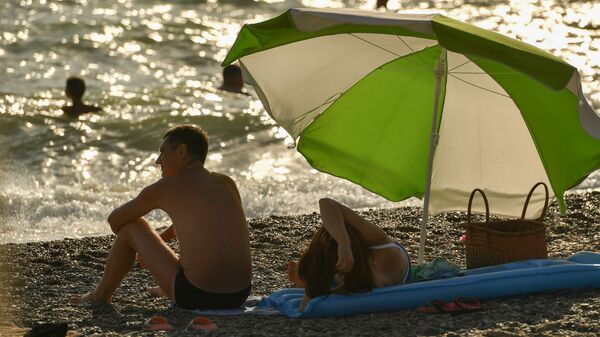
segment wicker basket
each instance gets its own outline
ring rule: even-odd
[[[549,195],[547,185],[540,181],[532,187],[525,202],[521,218],[512,220],[489,221],[489,204],[485,193],[480,189],[475,189],[471,194],[468,205],[468,211],[466,227],[466,260],[468,269],[500,264],[515,261],[548,257],[545,236],[546,225],[542,222],[547,210]],[[544,187],[546,195],[545,204],[541,216],[534,220],[526,220],[525,216],[529,201],[534,191],[540,184]],[[482,195],[486,210],[486,221],[481,223],[471,222],[471,209],[473,197],[477,191]]]

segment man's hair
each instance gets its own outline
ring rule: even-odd
[[[198,127],[191,125],[178,125],[168,130],[163,137],[173,149],[177,148],[180,144],[186,144],[189,155],[195,160],[199,160],[204,164],[208,150],[208,137],[205,131]]]
[[[80,98],[84,95],[86,88],[86,86],[84,80],[78,77],[72,76],[74,77],[69,77],[66,82],[66,91],[79,98]]]
[[[236,77],[240,77],[242,76],[241,69],[239,66],[235,65],[227,65],[223,70],[223,75],[224,81],[229,81],[231,78]]]
[[[334,281],[334,277],[337,272],[336,265],[338,258],[337,250],[338,246],[336,242],[322,225],[313,236],[307,249],[303,252],[298,265],[298,274],[300,278],[305,284],[305,291],[307,295],[312,298],[332,293],[332,285]],[[350,225],[346,224],[345,226],[349,236],[351,248],[355,261],[352,270],[348,273],[342,275],[343,281],[343,286],[337,291],[343,293],[350,293],[365,292],[369,291],[375,287],[371,268],[369,262],[369,249],[365,241],[356,230]]]

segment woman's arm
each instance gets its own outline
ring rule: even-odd
[[[338,262],[336,266],[340,272],[346,273],[351,270],[354,263],[354,258],[350,246],[350,240],[345,225],[346,223],[353,227],[365,241],[368,246],[376,245],[390,242],[389,237],[381,228],[365,219],[348,207],[332,199],[327,198],[319,199],[320,212],[324,227],[332,237],[338,243]]]
[[[303,311],[307,304],[310,302],[311,298],[304,294],[301,302],[299,306],[299,310],[302,311]]]
[[[325,228],[338,243],[348,241],[348,235],[345,228],[345,223],[351,225],[361,236],[369,246],[391,242],[386,233],[378,226],[370,222],[348,207],[332,199],[324,198],[319,201],[321,216]]]

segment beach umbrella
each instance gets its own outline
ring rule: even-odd
[[[513,216],[520,215],[526,195],[536,182],[545,182],[565,210],[563,193],[600,167],[600,119],[583,96],[579,73],[575,68],[559,58],[523,42],[437,14],[397,14],[344,9],[299,9],[288,9],[281,15],[263,22],[243,26],[222,65],[239,60],[245,81],[253,86],[270,116],[297,141],[297,149],[315,169],[352,181],[392,201],[400,201],[414,196],[423,199],[423,217],[418,261],[422,262],[428,216],[449,210],[465,210],[470,193],[475,188],[482,188],[488,197],[492,213]],[[539,193],[533,196],[528,209],[530,217],[541,214],[545,196]],[[483,202],[474,203],[474,210],[483,210]]]

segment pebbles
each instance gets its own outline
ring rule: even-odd
[[[136,265],[124,280],[114,296],[114,304],[107,306],[78,306],[70,303],[71,297],[90,291],[99,280],[113,237],[107,236],[62,241],[0,245],[0,321],[8,319],[23,327],[29,327],[38,322],[67,321],[72,328],[85,335],[148,335],[140,326],[146,318],[156,315],[164,315],[176,329],[172,334],[176,336],[195,335],[183,329],[194,315],[172,307],[169,302],[148,296],[144,290],[153,284],[150,274]],[[380,314],[362,315],[339,319],[314,319],[310,320],[255,316],[210,317],[220,327],[210,335],[219,336],[297,336],[465,336],[529,336],[533,335],[600,336],[600,290],[569,290],[486,301],[482,302],[482,311],[456,316],[422,314],[412,310]],[[285,274],[288,259],[297,259],[320,222],[318,213],[297,216],[274,216],[249,220],[254,269],[253,290],[252,295],[267,295],[278,288],[289,287]],[[600,192],[570,193],[566,202],[572,209],[562,216],[555,205],[549,210],[547,239],[550,257],[563,258],[581,250],[600,252],[599,216]],[[457,211],[433,217],[430,223],[426,259],[443,256],[458,264],[465,265],[464,248],[458,241],[466,215]],[[420,208],[398,208],[363,211],[363,215],[379,225],[392,237],[404,244],[415,259],[418,247],[420,218]],[[575,205],[585,207],[576,210]]]

